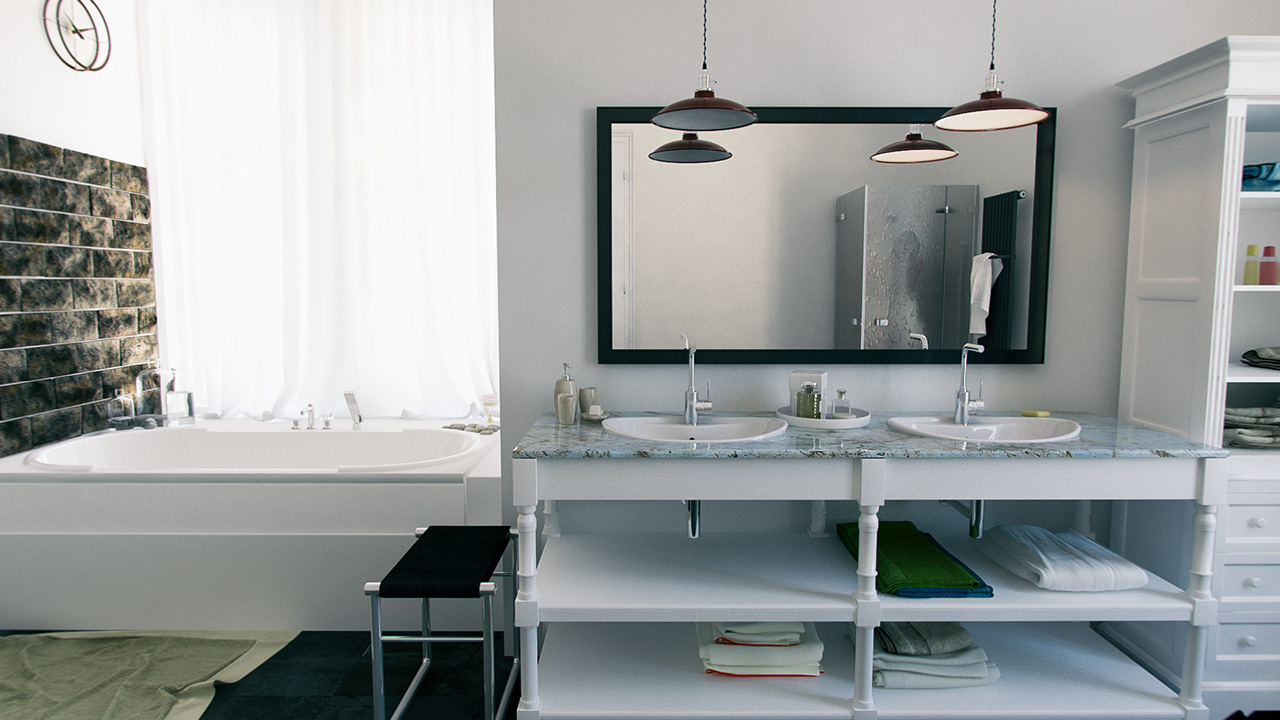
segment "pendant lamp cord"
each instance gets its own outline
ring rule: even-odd
[[[997,0],[993,0],[992,27],[991,56],[990,67],[991,71],[995,69],[995,60],[996,30],[996,6]],[[704,28],[704,66],[705,64],[705,26]],[[704,27],[705,25],[705,16],[704,18]],[[705,6],[704,8],[704,16],[705,14]]]
[[[705,72],[708,68],[707,61],[707,0],[704,0],[703,29],[703,59],[702,68]]]

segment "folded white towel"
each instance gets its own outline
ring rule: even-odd
[[[906,670],[928,674],[959,675],[967,675],[965,668],[984,663],[989,659],[982,648],[976,645],[964,650],[933,656],[910,656],[891,654],[878,649],[873,652],[873,668]]]
[[[994,257],[994,253],[983,253],[973,257],[971,272],[971,313],[969,334],[982,336],[986,334],[986,321],[988,316],[992,287],[1002,270],[1003,266],[1002,260]]]
[[[978,549],[1007,570],[1045,589],[1064,591],[1102,591],[1138,588],[1146,585],[1149,579],[1145,570],[1074,531],[1056,533],[1040,527],[1024,525],[1005,525],[990,529],[977,541]]]
[[[999,670],[992,661],[984,662],[985,674],[979,677],[961,677],[932,675],[894,670],[873,670],[873,686],[881,688],[897,688],[928,689],[971,687],[988,685],[997,681],[1000,676]]]
[[[800,622],[743,622],[729,623],[715,622],[713,626],[715,636],[733,643],[748,645],[789,645],[799,643],[801,634],[804,630],[804,624]]]
[[[819,676],[822,672],[821,665],[816,663],[807,665],[765,666],[717,665],[703,661],[707,672],[738,676]]]
[[[800,666],[816,664],[822,660],[824,646],[813,623],[802,623],[802,630],[797,644],[785,646],[726,644],[716,644],[713,623],[695,623],[699,644],[700,657],[710,665],[721,666]]]

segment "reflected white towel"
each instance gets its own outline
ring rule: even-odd
[[[1003,264],[1001,260],[994,257],[995,253],[982,253],[973,258],[971,273],[971,313],[969,334],[981,336],[986,335],[986,321],[988,317],[992,286],[1002,270]]]
[[[798,644],[784,646],[728,644],[714,643],[715,633],[711,623],[695,623],[698,636],[700,657],[711,666],[804,666],[820,663],[825,648],[812,623],[803,623]]]
[[[1148,579],[1147,572],[1140,567],[1074,531],[1056,533],[1040,527],[1025,525],[1005,525],[990,529],[977,542],[978,548],[991,559],[1009,571],[1046,589],[1064,591],[1100,591],[1130,589],[1146,586]]]
[[[985,661],[985,674],[979,677],[960,677],[933,675],[894,670],[873,670],[873,686],[881,688],[899,688],[932,689],[968,687],[990,685],[1000,678],[1000,671],[992,661]]]
[[[804,630],[804,624],[800,622],[745,622],[729,623],[717,622],[712,624],[715,636],[735,643],[747,645],[790,645],[799,643],[801,634]]]

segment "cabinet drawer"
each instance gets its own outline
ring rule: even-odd
[[[1259,543],[1280,545],[1280,497],[1269,495],[1266,502],[1255,501],[1252,497],[1247,499],[1234,497],[1230,497],[1226,520],[1221,529],[1224,533],[1224,539],[1228,545],[1246,545]]]
[[[1220,599],[1226,602],[1235,601],[1272,602],[1280,604],[1280,564],[1224,564],[1223,569]]]
[[[1280,624],[1260,623],[1247,623],[1243,624],[1223,624],[1219,626],[1218,646],[1217,650],[1219,659],[1231,657],[1269,657],[1273,662],[1280,657]]]

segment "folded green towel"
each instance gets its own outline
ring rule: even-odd
[[[876,588],[879,593],[915,597],[992,597],[992,588],[946,551],[928,535],[920,531],[909,521],[888,521],[879,523],[877,546],[877,569]],[[858,552],[858,523],[843,523],[836,526],[838,536],[856,559]]]

